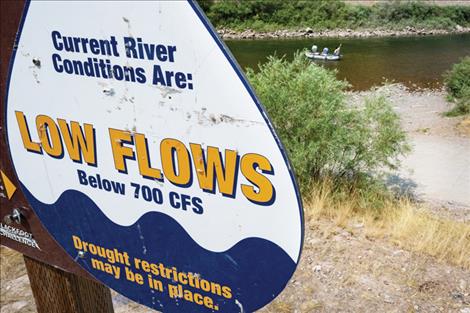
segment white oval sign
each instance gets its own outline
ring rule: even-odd
[[[303,221],[300,197],[286,155],[265,113],[236,63],[194,2],[32,2],[26,8],[11,68],[7,101],[7,133],[12,160],[30,204],[50,233],[75,260],[101,282],[136,301],[159,310],[193,312],[251,312],[270,302],[286,285],[298,263],[303,237]]]

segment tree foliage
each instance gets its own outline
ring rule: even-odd
[[[371,27],[396,27],[411,26],[427,28],[449,28],[457,25],[470,26],[470,6],[439,6],[424,2],[394,1],[387,1],[371,6],[363,6],[351,5],[346,2],[337,0],[317,0],[313,1],[299,0],[280,1],[276,0],[223,0],[217,1],[199,0],[204,6],[205,11],[212,23],[217,27],[227,27],[237,29],[273,30],[283,28],[289,28],[310,27],[314,29]]]

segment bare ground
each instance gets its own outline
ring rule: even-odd
[[[440,312],[470,313],[470,271],[443,262],[428,256],[403,250],[399,247],[399,243],[386,239],[374,239],[367,235],[367,231],[361,224],[351,227],[346,230],[325,219],[315,220],[307,220],[305,243],[300,264],[294,276],[286,288],[276,300],[260,311],[263,312]],[[470,123],[468,118],[443,118],[441,113],[449,109],[450,105],[445,100],[444,92],[438,91],[409,92],[401,86],[393,85],[381,90],[386,94],[402,117],[403,125],[409,134],[414,145],[420,149],[422,140],[441,140],[441,143],[451,143],[452,147],[465,148],[470,136]],[[0,309],[1,313],[26,312],[35,312],[34,299],[32,295],[21,255],[5,247],[0,247]],[[441,202],[442,190],[435,194],[417,184],[416,191],[423,201],[427,201],[431,209],[443,218],[450,218],[469,223],[469,206],[454,203],[451,194],[445,194]],[[113,300],[116,313],[149,312],[149,310],[113,292]],[[420,176],[402,177],[407,173],[398,173],[403,181],[424,179]],[[416,162],[420,166],[428,166],[427,171],[434,170],[436,163]],[[368,93],[352,93],[353,100],[358,101]],[[469,159],[468,151],[464,149],[462,159]],[[470,178],[461,174],[461,184]],[[464,161],[462,166],[470,166]]]
[[[394,84],[378,88],[378,92],[384,94],[391,102],[395,110],[400,116],[403,129],[407,132],[410,143],[412,147],[412,152],[402,160],[402,166],[400,170],[390,174],[389,183],[404,192],[411,193],[420,201],[426,202],[434,213],[446,218],[450,218],[462,221],[470,221],[470,117],[445,117],[444,113],[450,110],[453,104],[446,101],[446,93],[442,90],[423,90],[409,91],[404,85]],[[371,95],[372,91],[350,93],[350,98],[353,105],[361,102],[364,97]]]
[[[284,313],[291,312],[447,312],[466,313],[470,312],[470,272],[460,268],[447,265],[433,258],[402,250],[390,242],[368,238],[364,229],[359,227],[350,232],[335,226],[329,221],[321,220],[308,222],[304,248],[300,264],[293,278],[280,296],[260,312]],[[29,285],[21,255],[7,248],[1,247],[1,313],[26,312],[35,312],[34,301]],[[113,292],[113,300],[116,313],[138,313],[149,312],[149,310]]]
[[[387,242],[368,239],[363,230],[357,229],[351,233],[323,221],[310,222],[307,230],[303,256],[298,270],[288,287],[276,301],[266,308],[265,312],[460,312],[470,306],[470,272],[442,264],[431,258],[401,250]]]

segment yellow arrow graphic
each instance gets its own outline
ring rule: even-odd
[[[17,188],[5,174],[4,172],[0,170],[1,177],[7,194],[8,199],[10,200],[15,192]]]

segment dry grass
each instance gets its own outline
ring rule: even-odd
[[[274,303],[273,302],[273,306],[274,312],[281,313],[289,313],[294,311],[294,309],[291,303],[284,302],[282,301],[278,301]]]
[[[24,274],[23,258],[21,254],[18,253],[13,250],[0,246],[0,281],[5,281],[14,277],[18,277]]]
[[[387,199],[380,209],[372,208],[364,208],[363,199],[353,194],[343,199],[334,196],[332,192],[332,184],[326,181],[315,186],[305,206],[306,218],[311,219],[327,218],[339,226],[351,232],[356,228],[364,228],[366,235],[371,238],[385,238],[404,249],[433,256],[439,260],[470,270],[470,224],[436,217],[426,209],[408,199]]]
[[[465,136],[470,137],[470,117],[465,117],[462,121],[458,123],[456,127],[458,132],[462,135]]]
[[[34,308],[34,301],[30,287],[23,260],[23,256],[19,253],[6,247],[0,246],[0,312],[10,312],[33,313],[37,311]]]

